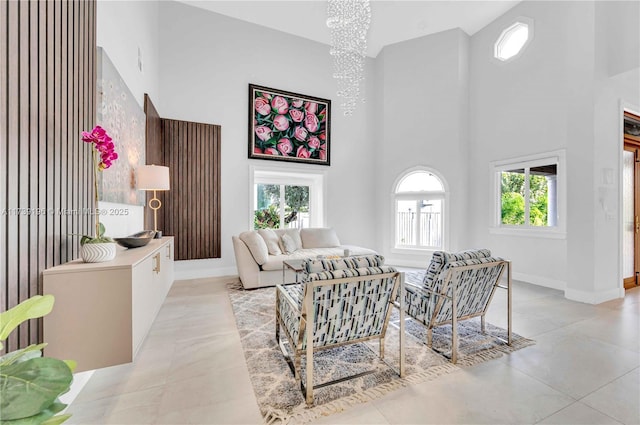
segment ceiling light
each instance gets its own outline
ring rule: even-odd
[[[364,79],[364,68],[367,44],[367,34],[371,19],[371,12],[369,0],[328,0],[328,15],[327,24],[331,32],[331,46],[330,53],[333,57],[334,71],[333,76],[337,81],[338,90],[337,96],[344,98],[342,106],[345,115],[352,115],[359,97],[360,89],[360,84]]]

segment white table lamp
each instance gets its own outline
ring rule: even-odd
[[[149,206],[154,212],[154,229],[156,233],[156,238],[160,238],[162,236],[161,232],[157,230],[157,211],[161,206],[161,201],[157,198],[156,191],[165,191],[170,189],[169,168],[165,166],[147,165],[138,167],[136,171],[137,190],[153,191],[153,197],[149,202]]]

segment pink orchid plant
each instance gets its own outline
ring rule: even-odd
[[[94,177],[94,196],[95,233],[96,237],[83,236],[81,240],[81,245],[88,243],[97,243],[114,242],[111,238],[104,236],[105,228],[103,224],[99,222],[99,214],[97,213],[98,201],[98,172],[110,168],[113,162],[118,159],[118,155],[115,151],[115,146],[111,138],[103,128],[99,126],[95,126],[91,132],[82,131],[82,138],[83,142],[92,144],[92,157]]]

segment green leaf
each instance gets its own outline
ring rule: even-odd
[[[36,415],[51,406],[60,394],[68,391],[73,378],[72,373],[66,363],[60,360],[45,357],[32,359],[0,368],[0,420],[4,421],[25,418]]]
[[[61,424],[71,417],[73,415],[69,414],[64,414],[66,415],[58,415],[51,418],[41,423],[43,424],[40,425],[57,425]]]
[[[54,299],[53,295],[36,295],[24,301],[12,308],[0,314],[0,341],[5,341],[11,331],[24,322],[30,319],[39,318],[44,316],[51,312],[54,303]]]
[[[98,223],[99,225],[99,231],[98,235],[95,236],[98,238],[102,238],[106,230],[104,225],[102,223]]]
[[[63,360],[63,361],[69,368],[72,372],[75,371],[75,370],[77,366],[77,362],[73,360]]]
[[[41,350],[48,344],[44,343],[42,344],[33,344],[25,348],[8,353],[0,357],[0,367],[7,366],[11,364],[16,363],[43,356]]]
[[[68,414],[53,416],[57,413],[65,409],[68,406],[56,400],[52,405],[38,414],[25,418],[4,421],[0,421],[0,424],[5,425],[57,425],[62,423],[71,417],[71,414]]]

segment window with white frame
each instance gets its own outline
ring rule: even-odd
[[[405,173],[399,180],[394,190],[395,222],[395,248],[425,249],[444,249],[444,234],[445,222],[444,217],[446,194],[445,187],[442,180],[429,170],[423,169],[417,169]]]
[[[564,232],[564,162],[565,155],[563,150],[550,153],[518,158],[510,160],[496,162],[492,164],[493,169],[495,193],[495,227],[502,229],[536,231],[540,230],[559,233]]]
[[[250,228],[254,229],[271,228],[293,228],[318,227],[323,225],[323,188],[324,174],[289,172],[278,171],[270,169],[260,169],[252,168],[252,200],[251,205],[252,211]]]
[[[504,62],[509,61],[517,57],[529,43],[533,36],[533,21],[528,18],[520,17],[517,21],[504,30],[498,38],[494,45],[494,57],[499,60]]]

